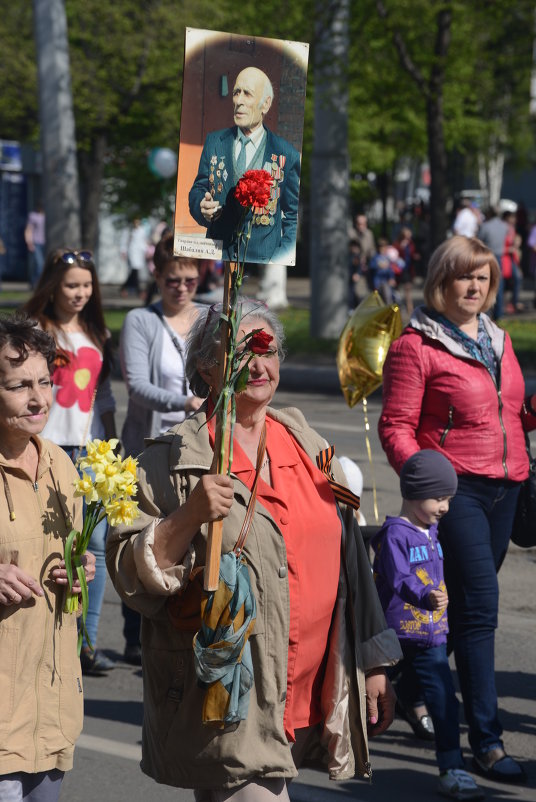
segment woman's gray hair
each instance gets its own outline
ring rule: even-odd
[[[219,321],[222,309],[222,304],[217,304],[200,312],[188,335],[187,342],[186,376],[193,394],[203,399],[208,395],[210,388],[200,374],[198,368],[208,370],[218,363],[218,350],[220,343],[220,330]],[[238,302],[241,310],[241,320],[259,321],[259,328],[266,324],[273,332],[280,362],[284,360],[284,329],[279,319],[262,301],[246,298],[240,298]]]

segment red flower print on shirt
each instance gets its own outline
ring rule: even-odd
[[[65,408],[73,407],[77,402],[82,412],[90,412],[92,401],[102,364],[102,355],[94,348],[82,347],[75,353],[62,348],[62,354],[67,357],[67,364],[61,364],[56,367],[53,373],[53,384],[59,388],[56,397],[56,403]]]

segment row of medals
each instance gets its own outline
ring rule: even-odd
[[[283,168],[286,160],[286,156],[280,155],[272,154],[271,159],[271,172],[273,180],[273,184],[270,193],[271,198],[267,206],[262,209],[254,208],[253,224],[267,226],[274,226],[275,222],[273,215],[275,215],[277,210],[277,202],[280,195],[279,183],[284,180],[284,172]]]

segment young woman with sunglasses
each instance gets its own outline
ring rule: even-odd
[[[87,440],[92,438],[109,439],[116,436],[114,415],[115,405],[109,377],[112,365],[111,339],[104,320],[98,280],[91,252],[59,249],[48,254],[42,274],[32,296],[25,306],[25,311],[39,322],[42,328],[54,336],[58,350],[53,375],[53,402],[43,435],[64,449],[74,462],[84,451]],[[106,581],[104,554],[107,529],[106,521],[102,521],[95,529],[88,549],[96,555],[96,575],[89,592],[89,606],[86,626],[94,652],[84,640],[81,656],[82,671],[87,674],[103,674],[116,665],[102,652],[96,648],[99,621]]]
[[[155,267],[154,278],[161,297],[159,301],[144,308],[133,309],[126,316],[120,336],[120,357],[122,374],[127,386],[129,399],[127,413],[122,432],[122,441],[126,453],[136,457],[144,448],[144,438],[158,436],[198,409],[203,401],[191,392],[185,373],[186,353],[186,338],[199,313],[199,307],[194,301],[199,279],[198,260],[174,256],[173,250],[173,233],[167,232],[156,245],[153,259]],[[139,614],[129,609],[123,604],[125,648],[124,657],[127,662],[141,665],[141,652],[139,638]]]

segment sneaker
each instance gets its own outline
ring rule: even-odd
[[[478,800],[484,798],[484,792],[467,772],[461,769],[449,769],[440,774],[438,787],[438,791],[441,795],[458,800]]]
[[[92,675],[96,676],[105,674],[110,670],[115,669],[115,663],[102,652],[101,650],[97,649],[93,651],[88,647],[82,647],[80,658],[81,666],[83,675]]]

